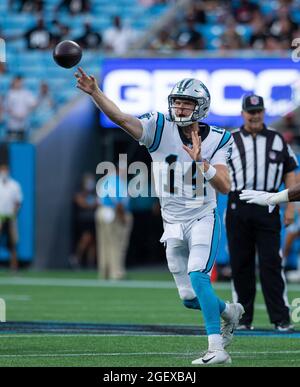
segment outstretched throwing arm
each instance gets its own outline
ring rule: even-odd
[[[90,95],[97,107],[112,121],[119,126],[130,135],[135,139],[138,140],[142,137],[143,130],[141,122],[136,117],[122,112],[116,104],[112,101],[102,92],[97,83],[97,81],[93,75],[87,75],[83,69],[79,67],[78,72],[74,73],[77,80],[77,87],[86,93]]]

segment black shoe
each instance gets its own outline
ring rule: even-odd
[[[281,332],[293,332],[294,330],[294,326],[288,322],[279,322],[281,323],[276,323],[275,326],[275,330]]]
[[[237,326],[236,330],[254,330],[254,327],[252,325],[248,324],[241,324]]]

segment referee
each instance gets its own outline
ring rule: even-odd
[[[260,280],[263,293],[269,317],[276,330],[283,331],[288,331],[292,329],[290,322],[289,308],[282,268],[282,258],[280,254],[280,237],[281,223],[278,205],[270,214],[268,208],[253,204],[248,204],[239,200],[239,195],[242,189],[260,190],[270,192],[277,192],[283,181],[287,189],[295,184],[295,170],[297,166],[297,160],[292,150],[285,142],[281,135],[264,124],[264,102],[261,96],[249,95],[243,98],[242,107],[242,116],[245,124],[232,132],[234,140],[231,159],[229,163],[232,183],[231,192],[229,193],[226,217],[226,226],[232,273],[234,298],[245,307],[245,313],[240,321],[240,329],[252,329],[252,324],[254,312],[254,303],[256,291],[255,265],[256,251],[257,250]],[[294,214],[293,204],[289,203],[286,208],[284,222],[286,227],[293,222]]]

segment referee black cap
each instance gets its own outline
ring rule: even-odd
[[[251,94],[253,95],[248,95],[243,98],[242,106],[242,110],[245,111],[264,110],[264,101],[262,97],[257,95]]]

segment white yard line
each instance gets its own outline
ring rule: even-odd
[[[24,338],[32,340],[34,338],[48,338],[61,337],[65,338],[84,337],[99,337],[103,338],[114,337],[136,337],[151,338],[155,337],[170,338],[178,337],[191,338],[203,338],[207,337],[206,335],[174,334],[146,334],[142,332],[138,332],[126,331],[124,329],[124,333],[108,333],[104,334],[98,333],[69,333],[71,334],[65,333],[34,333],[30,332],[26,334],[27,333],[22,333],[8,334],[4,333],[0,334],[0,341],[9,338]],[[288,338],[299,339],[299,336],[291,334],[292,335],[287,334],[287,336],[283,335],[270,334],[270,335],[249,335],[241,336],[243,335],[235,336],[243,339],[251,337],[259,338],[263,337],[264,338],[274,339],[281,338],[285,339]]]
[[[4,299],[6,301],[31,301],[32,299],[32,297],[28,295],[22,295],[4,294],[0,293],[0,297]]]
[[[59,278],[36,278],[30,277],[26,278],[12,277],[10,278],[0,278],[0,285],[23,286],[49,286],[72,287],[94,287],[117,288],[129,288],[170,289],[174,289],[175,285],[173,281],[127,280],[118,281],[108,280],[81,279]],[[214,283],[213,287],[218,290],[231,290],[231,284],[229,283]],[[300,284],[289,284],[287,289],[300,292]],[[260,284],[256,287],[260,290]]]
[[[200,351],[196,352],[190,352],[186,353],[176,352],[145,352],[119,353],[121,352],[111,353],[57,353],[47,354],[43,353],[39,354],[38,353],[30,354],[20,354],[0,355],[0,358],[12,358],[47,357],[84,357],[82,356],[92,357],[103,356],[101,357],[112,356],[170,356],[194,356],[198,355],[202,352]],[[251,352],[247,351],[243,352],[229,352],[236,357],[247,357],[250,355],[256,356],[257,355],[263,355],[286,354],[299,354],[300,350],[296,350],[294,351],[255,351]]]
[[[68,334],[55,333],[47,334],[37,334],[33,333],[23,334],[0,334],[0,343],[1,339],[10,338],[28,338],[32,339],[37,337],[41,338],[58,337],[86,337],[117,337],[138,336],[147,337],[151,338],[156,337],[168,337],[172,338],[177,337],[194,337],[190,335],[178,334],[171,335],[173,334],[147,334],[135,332],[127,332],[126,330],[126,334],[117,334],[119,333],[105,334]],[[204,336],[196,336],[199,337],[206,337]]]
[[[118,288],[147,288],[151,289],[155,288],[162,289],[171,289],[175,287],[174,283],[171,281],[144,281],[132,280],[124,281],[102,280],[82,279],[58,278],[19,278],[13,277],[11,278],[0,278],[0,285],[23,286],[49,286],[72,287],[95,287]]]

